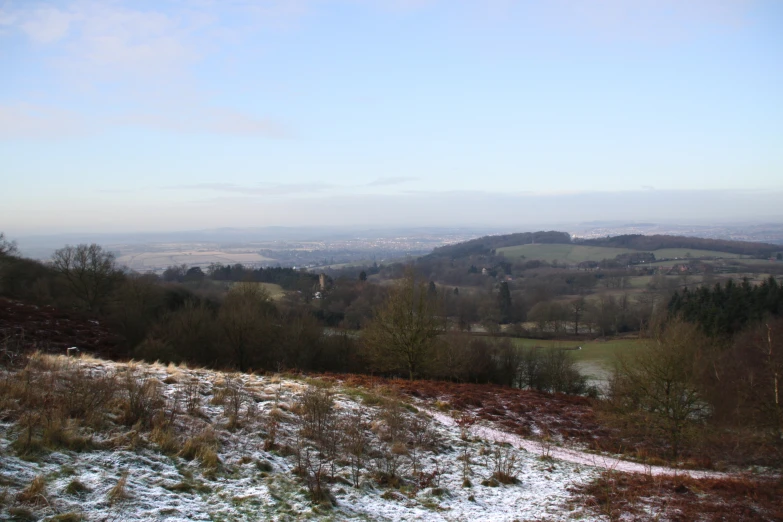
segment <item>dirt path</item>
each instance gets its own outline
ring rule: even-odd
[[[534,441],[487,426],[475,425],[469,430],[472,435],[493,442],[509,443],[526,451],[543,455],[547,454],[552,458],[569,462],[611,470],[632,473],[650,474],[656,476],[664,475],[675,476],[687,476],[695,479],[714,478],[727,478],[734,475],[727,473],[707,471],[685,470],[662,466],[654,466],[623,460],[610,456],[600,455],[578,450],[543,444],[539,441]],[[448,415],[436,411],[424,410],[438,422],[447,426],[456,426],[455,420]]]

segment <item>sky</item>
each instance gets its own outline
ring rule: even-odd
[[[611,219],[684,221],[783,220],[783,2],[776,0],[443,0],[198,0],[70,1],[0,0],[0,229],[9,235],[78,232],[184,230],[225,227],[356,225],[523,226],[527,223]]]

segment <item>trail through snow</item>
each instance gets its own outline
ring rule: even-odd
[[[488,426],[474,425],[468,430],[473,436],[490,441],[502,443],[508,443],[532,453],[548,454],[552,458],[568,462],[610,470],[632,473],[650,474],[656,476],[666,475],[677,476],[687,476],[695,479],[716,478],[728,478],[734,476],[729,473],[680,469],[663,466],[655,466],[623,460],[612,456],[596,454],[578,450],[550,445],[545,445],[541,442],[525,439],[517,435],[502,431]],[[438,422],[447,426],[456,426],[456,420],[448,415],[435,411],[422,408]]]

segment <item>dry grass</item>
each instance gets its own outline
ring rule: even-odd
[[[71,512],[67,513],[59,514],[47,519],[46,518],[47,522],[81,522],[87,520],[85,516],[79,513]]]
[[[65,493],[67,494],[76,496],[90,492],[90,488],[77,479],[73,479],[68,485],[65,489]]]
[[[120,404],[122,411],[122,423],[128,426],[132,426],[138,423],[148,426],[157,413],[164,407],[164,402],[159,381],[139,371],[129,364],[127,368],[119,378],[122,397]]]
[[[38,476],[33,479],[29,485],[16,496],[17,501],[23,503],[36,505],[47,504],[49,503],[46,495],[46,484],[43,476]]]
[[[220,446],[219,440],[214,430],[210,426],[192,437],[186,440],[181,450],[178,455],[188,460],[197,460],[206,468],[210,470],[214,470],[218,468],[220,464],[220,460],[217,452]]]
[[[158,445],[161,452],[167,455],[174,455],[179,451],[180,447],[179,441],[173,428],[167,424],[163,424],[155,427],[152,430],[149,437],[151,441]]]
[[[607,430],[602,427],[596,418],[592,401],[585,397],[560,394],[549,394],[495,385],[446,382],[442,381],[387,379],[363,375],[341,374],[327,377],[339,381],[345,386],[372,391],[371,395],[382,402],[396,394],[438,402],[436,407],[475,414],[479,419],[489,421],[510,432],[526,437],[532,435],[534,427],[544,429],[567,440],[588,443],[607,435]]]
[[[116,483],[109,492],[107,496],[108,501],[112,505],[123,501],[129,498],[130,496],[127,490],[127,481],[128,473],[124,472]]]

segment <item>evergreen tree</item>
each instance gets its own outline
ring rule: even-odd
[[[499,284],[498,302],[498,306],[500,314],[500,323],[507,323],[510,319],[512,308],[512,301],[508,283],[503,282]]]

